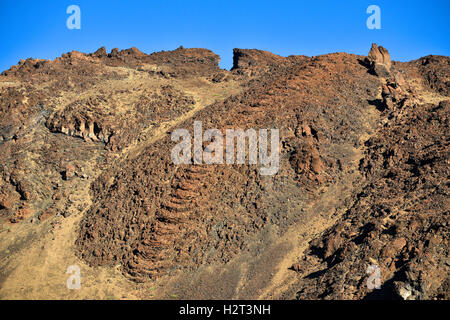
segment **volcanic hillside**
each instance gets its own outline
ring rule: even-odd
[[[135,48],[107,53],[104,47],[89,55],[74,51],[54,60],[25,59],[0,75],[0,298],[158,298],[209,299],[213,298],[318,299],[449,299],[449,160],[450,58],[430,55],[407,63],[392,61],[386,48],[373,44],[368,56],[336,53],[312,57],[298,56],[281,57],[261,50],[235,49],[231,71],[218,68],[219,57],[207,49],[179,49],[147,55]],[[201,121],[203,130],[217,128],[225,135],[226,129],[279,129],[280,153],[279,169],[275,175],[261,175],[261,164],[174,164],[170,155],[175,145],[170,134],[178,128],[193,132],[195,121]],[[82,289],[73,291],[66,289],[67,266],[80,265],[83,278]],[[382,287],[376,291],[367,287],[369,265],[379,266]]]

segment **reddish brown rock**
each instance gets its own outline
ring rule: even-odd
[[[10,209],[12,206],[12,202],[8,194],[2,193],[0,195],[0,209]]]
[[[368,57],[372,62],[382,64],[386,66],[388,70],[389,70],[391,66],[391,62],[390,55],[387,49],[386,50],[383,46],[379,46],[375,43],[373,43],[369,52]]]
[[[396,298],[409,292],[394,288],[398,282],[419,299],[448,299],[448,221],[446,207],[448,191],[448,57],[429,56],[407,63],[391,62],[387,50],[375,45],[367,57],[338,53],[313,57],[297,56],[283,57],[259,50],[235,50],[233,71],[219,69],[219,56],[209,50],[180,48],[148,55],[134,48],[123,50],[113,49],[108,56],[104,47],[93,54],[72,52],[52,61],[28,59],[2,73],[0,91],[0,179],[6,191],[1,214],[5,221],[21,222],[28,214],[23,208],[33,208],[50,225],[59,219],[54,216],[76,213],[80,219],[75,248],[77,255],[90,267],[120,265],[125,275],[135,281],[148,281],[166,275],[169,284],[177,274],[176,286],[189,297],[254,297],[255,292],[265,292],[273,274],[291,253],[306,252],[292,267],[299,272],[292,277],[289,291],[278,293],[284,298],[315,299],[351,299]],[[202,121],[204,129],[217,128],[223,132],[228,128],[279,129],[281,150],[279,169],[273,177],[261,177],[259,164],[175,165],[170,156],[175,144],[170,133],[177,129],[192,131],[194,121]],[[380,266],[384,285],[380,291],[370,291],[365,285],[368,262]],[[81,178],[63,182],[61,173],[69,179],[79,173]],[[242,287],[239,278],[248,280]],[[183,278],[190,283],[183,287]]]
[[[375,74],[381,77],[388,78],[391,76],[391,61],[390,56],[388,52],[385,48],[374,43],[371,48],[367,59],[371,69],[372,69]]]

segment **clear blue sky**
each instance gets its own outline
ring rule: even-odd
[[[173,1],[169,0],[147,1],[129,0],[125,1],[75,0],[30,1],[26,0],[0,0],[0,71],[5,70],[23,58],[52,59],[72,50],[91,52],[104,45],[109,51],[113,48],[125,49],[134,46],[147,53],[163,50],[172,50],[179,46],[208,48],[221,56],[221,67],[230,68],[232,64],[232,48],[256,48],[270,51],[280,55],[302,54],[310,56],[341,51],[366,55],[373,41],[387,47],[393,60],[406,61],[430,54],[450,55],[449,27],[450,15],[450,0],[406,1],[348,1],[316,0],[312,1],[216,0],[203,1],[187,0]],[[366,26],[367,15],[366,10],[373,3],[381,8],[381,30],[369,30]],[[81,8],[81,30],[69,30],[66,26],[66,21],[69,16],[66,12],[67,7],[74,4]]]

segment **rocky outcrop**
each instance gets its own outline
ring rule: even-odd
[[[381,46],[379,46],[375,43],[373,43],[368,55],[367,60],[371,68],[376,75],[387,78],[390,76],[391,66],[391,62],[390,55],[387,49]]]
[[[4,209],[8,210],[13,208],[16,203],[19,199],[20,198],[16,192],[14,197],[14,191],[12,190],[6,186],[2,185],[0,187],[0,210]]]
[[[242,49],[234,48],[233,51],[233,66],[231,70],[238,74],[257,75],[267,71],[276,66],[284,64],[287,60],[282,57],[266,51],[254,49]]]
[[[100,141],[106,144],[110,141],[110,137],[115,133],[111,129],[107,128],[101,128],[103,127],[99,122],[82,118],[80,120],[79,118],[65,119],[63,121],[55,115],[47,121],[46,126],[53,132],[62,133],[70,136],[77,137],[81,138],[85,140],[96,141]]]
[[[375,43],[373,43],[369,52],[368,57],[372,62],[381,64],[385,65],[389,70],[391,66],[391,62],[390,55],[387,49],[386,50],[383,46],[379,46]]]
[[[92,54],[90,55],[98,58],[104,58],[108,56],[106,55],[108,55],[105,47],[104,46],[98,49]]]
[[[284,58],[282,57],[266,51],[254,49],[244,49],[235,48],[233,51],[233,65],[232,70],[237,69],[243,69],[251,67],[258,67],[256,66],[262,67],[268,65],[272,65],[280,63],[283,63]]]

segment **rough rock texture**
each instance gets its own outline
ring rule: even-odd
[[[318,297],[330,299],[363,298],[405,298],[398,288],[410,288],[411,293],[407,298],[416,299],[449,298],[449,281],[448,249],[449,245],[448,222],[448,174],[448,135],[442,133],[448,132],[449,101],[442,101],[438,105],[428,104],[411,106],[382,129],[373,137],[366,141],[367,151],[360,164],[360,168],[368,181],[354,197],[354,201],[337,224],[325,232],[323,236],[312,241],[308,254],[320,258],[323,270],[303,275],[306,283],[298,294],[298,298],[314,298]],[[374,261],[381,269],[383,287],[378,291],[372,291],[360,285],[368,261]]]
[[[383,64],[388,68],[386,69],[390,69],[391,65],[391,62],[390,55],[388,52],[388,50],[381,46],[379,46],[375,43],[373,43],[368,55],[368,59],[374,62],[375,63]]]
[[[33,233],[41,223],[51,225],[63,217],[79,217],[70,249],[84,263],[92,269],[117,266],[126,278],[139,283],[163,283],[161,297],[175,289],[182,298],[234,298],[365,299],[388,298],[417,299],[448,299],[449,272],[448,255],[449,57],[429,56],[406,63],[391,61],[387,49],[374,44],[367,57],[341,53],[313,57],[299,56],[283,57],[255,49],[235,49],[232,71],[218,68],[219,57],[209,50],[180,48],[148,55],[135,48],[107,52],[104,47],[90,54],[72,51],[53,61],[34,59],[23,60],[0,75],[0,214],[2,225],[19,225],[32,221],[27,227]],[[280,129],[280,166],[275,176],[261,176],[259,164],[173,165],[171,131],[186,128],[192,137],[194,121],[202,121],[203,130],[217,128],[224,134],[226,129]],[[375,264],[381,269],[381,290],[371,290],[366,286],[368,266]],[[8,254],[2,261],[2,270],[10,270]],[[6,272],[0,274],[0,281],[9,281]]]
[[[374,43],[372,46],[367,58],[366,62],[371,70],[374,74],[381,77],[388,78],[391,76],[391,62],[390,55],[387,49]]]

